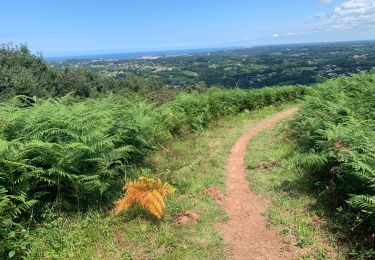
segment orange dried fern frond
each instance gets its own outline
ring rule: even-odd
[[[116,205],[115,212],[116,215],[136,204],[140,205],[148,211],[157,218],[160,219],[164,214],[165,206],[164,197],[172,193],[176,190],[171,185],[167,183],[163,183],[160,179],[155,179],[143,177],[140,177],[139,180],[130,182],[125,185],[123,189],[126,193],[124,197],[116,201],[115,204]]]

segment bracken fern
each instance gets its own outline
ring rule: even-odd
[[[124,197],[116,201],[115,204],[116,205],[115,212],[116,215],[136,204],[140,205],[154,216],[159,219],[164,215],[165,205],[164,198],[168,195],[174,192],[176,190],[171,185],[167,183],[163,183],[160,179],[154,179],[150,178],[140,177],[138,181],[133,181],[126,184],[123,189],[127,193]]]

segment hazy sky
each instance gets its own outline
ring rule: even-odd
[[[375,39],[375,0],[2,0],[0,7],[0,43],[14,42],[19,43],[27,43],[32,51],[42,51],[45,56],[157,50],[215,47],[250,46],[267,44]]]

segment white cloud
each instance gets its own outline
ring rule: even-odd
[[[335,7],[333,11],[329,13],[322,17],[330,24],[332,29],[344,29],[363,28],[367,28],[375,26],[375,0],[347,0],[339,5]]]
[[[276,33],[272,35],[272,38],[278,38],[279,36],[280,35]]]

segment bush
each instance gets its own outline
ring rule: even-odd
[[[293,137],[300,150],[299,163],[316,181],[323,193],[328,195],[326,199],[333,209],[338,209],[338,216],[348,224],[347,231],[353,230],[364,235],[366,244],[374,245],[373,235],[375,231],[375,140],[374,136],[375,126],[375,74],[363,74],[352,77],[345,77],[330,81],[315,88],[314,94],[308,97],[297,116],[291,124],[290,133]]]

